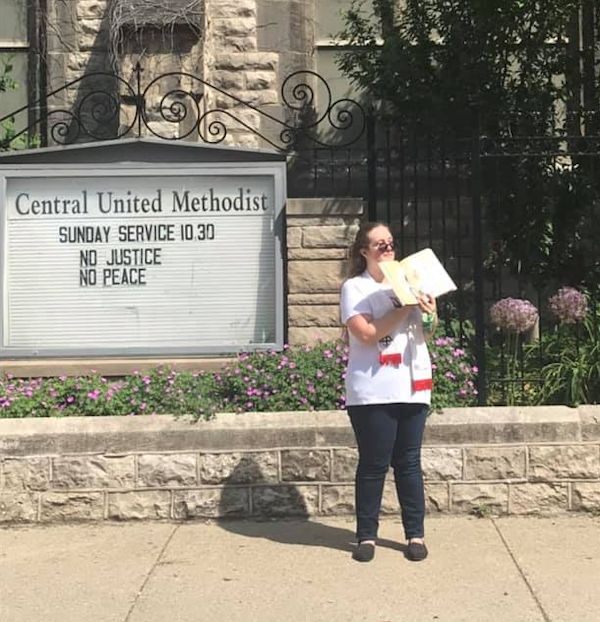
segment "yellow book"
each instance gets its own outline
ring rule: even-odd
[[[379,264],[387,281],[400,301],[404,305],[417,304],[417,295],[428,294],[436,298],[448,292],[455,291],[457,287],[431,248],[427,248],[398,261],[384,261]]]

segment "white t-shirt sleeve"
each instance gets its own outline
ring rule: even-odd
[[[340,297],[341,319],[344,325],[351,317],[362,314],[372,315],[372,310],[367,295],[358,284],[355,279],[349,279],[343,284]]]

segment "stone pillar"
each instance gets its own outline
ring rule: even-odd
[[[278,52],[280,57],[279,72],[280,82],[292,72],[300,70],[314,69],[315,21],[315,0],[256,0],[257,8],[257,41],[259,51]]]
[[[87,74],[95,72],[110,72],[112,68],[108,52],[109,42],[109,34],[107,14],[108,8],[108,0],[48,0],[45,26],[47,30],[46,53],[47,92],[51,92]],[[99,100],[85,99],[86,94],[99,89],[105,88],[110,92],[113,85],[110,79],[94,77],[87,80],[80,81],[48,99],[48,109],[50,113],[48,124],[50,136],[48,138],[49,145],[60,141],[60,136],[53,136],[51,131],[56,122],[64,119],[71,133],[66,140],[78,140],[77,131],[77,122],[71,117],[62,113],[52,114],[54,110],[72,110],[88,129],[96,130],[98,124],[93,117],[93,106]],[[109,132],[109,125],[116,126],[118,119],[116,114],[113,119],[104,123]]]
[[[313,342],[317,339],[335,339],[341,335],[339,316],[339,289],[344,277],[348,247],[354,239],[363,210],[363,200],[356,198],[288,199],[286,213],[287,218],[288,332],[288,341],[292,344]]]
[[[207,115],[205,127],[209,130],[211,122],[216,130],[218,122],[222,122],[227,129],[226,144],[252,148],[262,146],[260,139],[253,130],[261,130],[263,119],[259,112],[243,104],[251,104],[254,108],[267,110],[279,103],[277,83],[278,52],[259,52],[257,42],[257,11],[256,0],[206,0],[207,24],[205,51],[205,70],[206,80],[221,90],[207,89],[206,109],[226,110],[227,113],[214,112]]]

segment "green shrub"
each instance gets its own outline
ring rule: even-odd
[[[326,410],[344,408],[344,385],[345,369],[348,358],[348,346],[339,340],[333,342],[318,342],[312,346],[285,347],[282,352],[271,351],[240,354],[236,363],[221,372],[214,375],[225,410],[245,411]]]
[[[21,149],[39,147],[41,142],[39,135],[32,135],[28,132],[17,131],[15,124],[15,118],[12,116],[4,120],[0,125],[0,151]],[[19,85],[12,75],[13,70],[12,59],[12,55],[7,58],[0,58],[0,95],[4,92],[10,92],[18,89]],[[0,112],[0,116],[4,116],[6,112]],[[0,96],[0,104],[3,100]]]
[[[467,349],[460,348],[457,339],[453,337],[437,337],[429,345],[430,354],[432,362],[434,384],[432,395],[432,409],[438,409],[452,407],[468,406],[476,403],[477,393],[475,381],[478,368],[473,363],[473,358]]]
[[[596,304],[588,308],[588,295],[573,288],[561,288],[557,294],[549,299],[549,305],[556,319],[556,324],[544,332],[539,342],[530,345],[527,350],[527,362],[536,361],[541,362],[541,382],[538,399],[539,403],[576,405],[581,403],[590,404],[600,403],[600,310]]]
[[[73,377],[62,376],[55,378],[17,379],[9,375],[0,380],[0,417],[96,416],[154,414],[192,415],[196,418],[210,418],[218,409],[219,405],[215,398],[216,391],[214,377],[210,374],[203,373],[177,372],[163,368],[157,368],[145,374],[137,372],[123,379],[112,380],[96,375]]]
[[[295,347],[285,346],[282,352],[269,351],[240,354],[235,362],[219,372],[209,373],[176,372],[163,367],[117,379],[108,379],[96,374],[77,377],[18,379],[8,375],[0,379],[0,417],[97,416],[159,414],[190,415],[196,419],[209,418],[216,412],[329,410],[344,409],[344,380],[349,348],[342,340]],[[430,345],[434,374],[433,408],[440,408],[473,404],[477,393],[474,382],[477,369],[471,364],[471,358],[452,337],[440,337]]]

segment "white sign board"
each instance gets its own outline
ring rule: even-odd
[[[284,169],[278,164],[239,167],[204,166],[186,170],[162,171],[153,170],[51,171],[4,171],[4,188],[1,212],[3,252],[2,353],[16,356],[101,354],[224,353],[248,349],[281,347],[283,339],[283,292],[280,239],[275,225],[284,201]]]

